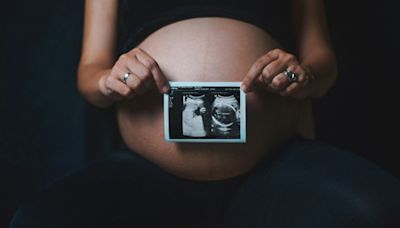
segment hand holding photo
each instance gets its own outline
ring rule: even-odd
[[[240,82],[170,82],[170,90],[168,94],[164,94],[164,131],[166,141],[181,142],[222,142],[231,143],[233,142],[242,143],[246,142],[246,104],[245,93],[240,88]]]

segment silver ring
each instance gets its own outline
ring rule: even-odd
[[[296,74],[293,72],[287,69],[283,72],[290,84],[291,83],[297,81],[298,78]]]
[[[122,79],[124,82],[126,84],[129,77],[132,73],[130,72],[126,72],[128,73],[125,73]]]

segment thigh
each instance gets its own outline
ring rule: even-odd
[[[340,227],[400,227],[400,221],[398,215],[400,211],[400,183],[398,179],[362,158],[352,154],[316,141],[295,140],[282,148],[273,158],[262,164],[251,173],[238,192],[234,196],[226,213],[225,220],[226,227]]]
[[[11,228],[30,227],[60,227],[144,227],[185,227],[194,221],[206,221],[211,218],[204,211],[210,202],[206,196],[210,190],[206,189],[202,190],[202,185],[192,182],[177,178],[165,172],[158,167],[140,157],[126,154],[117,154],[103,161],[94,163],[86,168],[51,185],[48,189],[20,207],[13,219]]]

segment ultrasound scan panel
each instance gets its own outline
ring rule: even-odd
[[[164,94],[164,117],[165,137],[167,141],[186,142],[246,142],[245,119],[245,96],[244,92],[240,90],[240,82],[170,82],[171,88],[169,94]]]

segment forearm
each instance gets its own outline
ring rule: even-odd
[[[110,98],[103,95],[100,90],[100,80],[103,80],[104,76],[110,74],[111,69],[104,66],[92,64],[86,64],[84,65],[80,65],[78,69],[78,78],[77,82],[79,91],[86,100],[90,103],[98,107],[103,107],[103,108],[111,106],[113,102]]]
[[[337,69],[336,60],[335,56],[333,52],[330,48],[314,48],[314,49],[301,56],[300,61],[301,65],[308,69],[311,78],[310,83],[306,88],[308,96],[312,98],[319,98],[325,95],[329,90],[336,80],[337,76]]]

